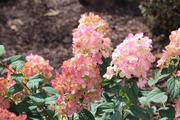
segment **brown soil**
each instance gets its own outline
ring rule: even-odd
[[[0,3],[0,44],[5,45],[7,52],[7,56],[11,55],[20,54],[27,55],[31,53],[37,54],[41,55],[47,59],[49,59],[51,63],[54,67],[59,68],[63,61],[71,57],[72,55],[71,51],[72,37],[71,33],[73,29],[77,27],[79,18],[81,14],[88,12],[94,12],[102,17],[109,22],[112,33],[111,37],[114,47],[121,42],[129,32],[136,33],[141,31],[146,33],[147,35],[151,36],[149,30],[145,24],[142,15],[137,15],[137,11],[129,7],[115,6],[107,8],[101,6],[98,9],[92,6],[85,7],[80,4],[78,0],[11,0],[5,3]],[[47,14],[50,10],[54,10],[56,14],[47,16]]]

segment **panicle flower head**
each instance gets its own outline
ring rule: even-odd
[[[7,109],[10,107],[10,103],[9,100],[5,99],[4,97],[0,96],[0,108]]]
[[[59,112],[62,114],[66,114],[70,117],[73,113],[78,112],[83,108],[87,108],[89,104],[90,103],[94,101],[99,99],[101,95],[101,87],[100,82],[101,84],[100,72],[99,70],[96,62],[94,62],[92,58],[88,56],[87,57],[83,55],[76,55],[76,56],[64,62],[62,66],[62,73],[60,76],[57,72],[55,79],[52,81],[52,85],[57,92],[60,93],[60,97],[58,98],[57,102],[60,106]]]
[[[100,33],[104,36],[108,36],[110,32],[109,26],[108,23],[99,16],[94,14],[95,13],[90,13],[88,14],[84,14],[82,15],[80,20],[79,21],[80,24],[79,24],[78,28],[85,27],[93,27],[93,29],[96,29],[94,30]]]
[[[98,64],[102,62],[102,57],[109,57],[111,54],[111,42],[109,38],[105,37],[103,37],[103,35],[97,32],[91,27],[80,27],[82,28],[75,29],[73,33],[73,52],[76,56],[76,54],[80,54],[87,55],[93,58],[95,62],[96,60]]]
[[[2,77],[0,77],[0,96],[5,96],[5,95],[10,87],[12,87],[15,83],[15,81],[11,79],[10,80],[10,76],[6,78]]]
[[[11,75],[16,72],[10,67],[7,68],[2,72],[6,73],[6,76],[2,77],[0,77],[0,108],[7,109],[10,107],[10,101],[9,100],[5,98],[7,94],[9,88],[15,85],[16,82],[15,81],[11,79]]]
[[[13,113],[8,111],[8,110],[1,108],[0,109],[0,117],[1,115],[0,120],[26,120],[27,118],[27,116],[25,115],[17,116]]]
[[[180,97],[177,101],[176,106],[176,117],[180,117]]]
[[[151,46],[152,40],[145,36],[143,36],[143,33],[139,33],[134,35],[133,34],[129,34],[127,38],[119,45],[117,47],[112,54],[112,57],[111,66],[108,67],[107,72],[104,76],[105,78],[110,79],[111,79],[114,74],[116,74],[121,73],[119,74],[123,77],[130,78],[135,77],[139,78],[139,84],[138,82],[139,87],[143,88],[147,81],[147,73],[151,66],[151,62],[152,64],[155,60],[155,58],[151,52],[152,44]]]
[[[7,86],[6,82],[7,80],[5,78],[1,77],[0,80],[0,96],[4,96],[7,90],[7,87],[6,84]]]
[[[38,55],[35,55],[31,54],[27,56],[26,57],[26,61],[27,61],[24,66],[21,72],[26,76],[29,77],[33,76],[39,73],[41,73],[45,76],[44,77],[48,79],[52,77],[52,73],[53,67],[51,66],[50,65],[48,60],[46,60],[42,57]]]
[[[157,66],[162,68],[167,67],[168,67],[172,58],[175,58],[180,56],[180,27],[178,30],[174,31],[172,31],[170,36],[169,37],[170,41],[169,45],[166,46],[164,51],[163,52],[161,59],[158,61],[158,65]]]
[[[176,74],[176,76],[180,77],[180,70],[178,70]]]

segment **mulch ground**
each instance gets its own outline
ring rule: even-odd
[[[128,33],[133,32],[131,33],[143,32],[147,35],[152,36],[148,28],[145,24],[143,17],[135,10],[130,7],[126,6],[127,7],[120,6],[104,7],[84,6],[80,4],[78,0],[11,0],[5,3],[0,3],[0,44],[5,45],[7,51],[6,54],[7,56],[11,55],[20,54],[27,55],[31,53],[37,54],[41,55],[47,59],[49,59],[51,64],[56,68],[60,68],[62,62],[72,56],[71,50],[72,40],[72,30],[77,27],[79,18],[81,14],[89,12],[93,12],[99,15],[109,22],[110,26],[112,32],[111,37],[114,47],[122,41]],[[49,11],[54,11],[54,13]]]

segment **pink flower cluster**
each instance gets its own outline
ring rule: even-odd
[[[80,22],[78,28],[73,31],[73,52],[76,56],[76,54],[81,54],[92,57],[94,60],[95,61],[100,64],[102,63],[102,57],[109,57],[111,54],[111,41],[107,36],[109,32],[109,27],[107,23],[102,19],[98,16],[91,13],[88,15],[82,15],[82,17],[79,22]]]
[[[143,36],[143,33],[139,33],[134,35],[133,34],[129,34],[127,38],[119,45],[117,47],[114,51],[112,55],[111,67],[110,65],[107,69],[107,73],[103,76],[106,77],[104,78],[111,79],[114,74],[120,74],[121,77],[125,77],[129,79],[130,78],[135,77],[139,78],[139,82],[138,83],[139,87],[143,88],[145,85],[147,81],[147,73],[151,66],[151,65],[155,60],[155,58],[151,52],[152,44],[151,46],[152,40],[145,36]]]
[[[180,70],[178,70],[176,74],[176,76],[180,77]]]
[[[110,56],[111,55],[111,51],[110,46],[111,46],[111,42],[109,38],[104,38],[103,35],[97,32],[91,27],[84,27],[83,29],[79,28],[75,30],[74,29],[73,38],[73,53],[76,54],[83,54],[89,56],[91,56],[96,62],[101,64],[102,62],[102,56],[105,57],[105,58]]]
[[[8,99],[6,99],[2,96],[0,96],[0,108],[5,109],[11,108],[10,107],[10,103]]]
[[[26,120],[27,118],[27,116],[25,115],[17,116],[13,113],[12,113],[5,109],[0,108],[0,120]]]
[[[0,108],[8,109],[10,106],[9,100],[7,99],[5,99],[5,97],[9,88],[13,86],[15,83],[15,81],[11,79],[11,74],[15,73],[15,71],[10,67],[9,67],[5,69],[4,72],[5,73],[8,75],[5,77],[0,77]]]
[[[177,101],[176,106],[176,117],[180,117],[180,97]]]
[[[88,108],[90,103],[96,101],[94,100],[98,100],[101,96],[102,89],[101,88],[101,78],[99,69],[97,63],[101,64],[102,62],[102,57],[109,57],[111,54],[111,42],[109,38],[107,36],[109,33],[109,27],[107,23],[102,19],[98,16],[93,14],[94,13],[91,13],[87,15],[82,15],[82,17],[79,21],[80,23],[78,27],[78,28],[73,31],[73,52],[75,56],[72,58],[64,62],[62,66],[62,73],[60,76],[57,72],[55,80],[52,81],[52,85],[59,94],[60,92],[60,96],[57,101],[57,102],[60,106],[59,112],[62,114],[66,114],[66,115],[70,116],[76,112],[80,111],[84,108]]]
[[[26,120],[26,115],[18,116],[17,116],[13,113],[12,113],[7,110],[10,106],[10,102],[9,100],[5,98],[6,93],[10,87],[12,87],[13,84],[14,86],[14,81],[12,80],[8,80],[9,78],[8,79],[2,78],[0,78],[0,120]]]
[[[62,114],[66,114],[66,115],[70,116],[76,112],[78,112],[83,109],[81,108],[86,108],[90,105],[88,104],[95,101],[99,99],[101,95],[101,84],[100,86],[101,81],[100,72],[98,68],[97,63],[93,61],[94,60],[90,57],[81,55],[76,55],[76,56],[64,62],[62,66],[62,73],[60,76],[57,72],[55,80],[52,81],[52,85],[56,91],[60,93],[60,95],[57,101],[57,102],[60,106],[59,112]]]
[[[94,14],[95,13],[91,13],[87,14],[84,14],[82,15],[80,21],[79,19],[79,24],[78,28],[91,27],[96,31],[100,33],[104,36],[108,36],[110,33],[110,31],[108,23],[99,16]]]
[[[5,78],[1,77],[0,80],[0,96],[4,96],[9,86],[7,80]]]
[[[11,79],[11,75],[15,73],[15,72],[9,65],[8,68],[7,68],[2,72],[6,73],[6,76],[2,77],[0,77],[0,96],[4,96],[10,87],[12,87],[15,83],[15,81]]]
[[[49,79],[50,78],[52,77],[52,72],[53,68],[54,67],[50,66],[49,61],[44,59],[43,57],[36,55],[31,54],[27,56],[26,59],[27,62],[25,64],[21,72],[27,77],[30,77],[35,75],[39,73],[43,74],[45,78]]]
[[[169,37],[170,41],[169,45],[166,46],[164,51],[163,52],[161,59],[158,61],[158,65],[157,66],[162,68],[167,67],[168,67],[172,58],[176,58],[180,56],[180,27],[178,30],[174,31],[172,31],[170,36]]]
[[[18,117],[13,113],[11,113],[7,110],[10,106],[10,102],[9,100],[5,98],[7,92],[9,88],[13,86],[15,83],[15,81],[11,79],[11,74],[15,73],[15,71],[10,67],[8,67],[8,68],[3,71],[6,72],[7,72],[7,76],[5,77],[0,77],[0,120],[26,120],[26,115],[23,115]]]

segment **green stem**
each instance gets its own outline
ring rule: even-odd
[[[72,116],[72,120],[74,120],[74,113]]]

